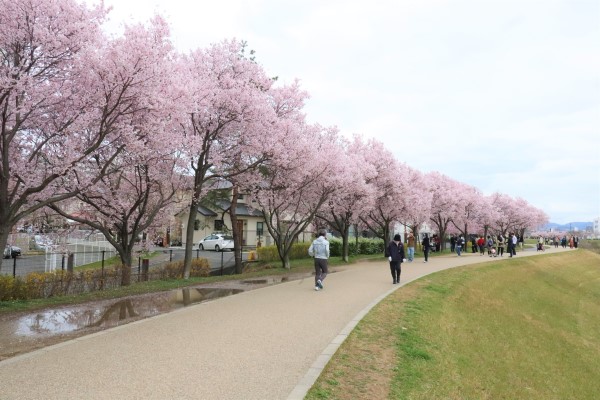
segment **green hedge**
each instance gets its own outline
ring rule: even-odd
[[[257,248],[258,260],[266,262],[279,261],[280,259],[275,245],[270,245]],[[297,243],[293,244],[290,254],[290,259],[300,259],[308,257],[308,249],[311,243],[305,242],[303,243]]]
[[[349,244],[349,255],[367,255],[383,253],[384,251],[384,242],[380,239],[359,238],[358,245],[355,239],[350,239]],[[275,244],[270,246],[264,246],[257,249],[258,259],[265,262],[280,261]],[[308,249],[310,246],[310,242],[306,242],[293,244],[289,259],[300,259],[308,257]],[[342,241],[338,239],[334,238],[330,240],[330,252],[332,257],[342,257]]]
[[[379,239],[359,238],[358,243],[352,237],[349,241],[349,256],[362,255],[367,255],[383,253],[384,251],[384,244],[383,240]],[[340,257],[342,256],[342,241],[339,239],[330,239],[330,248],[331,256]]]

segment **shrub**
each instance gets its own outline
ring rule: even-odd
[[[19,277],[13,278],[12,276],[6,275],[0,275],[0,301],[21,300],[26,298],[26,287],[24,281]]]
[[[279,256],[275,245],[271,245],[269,246],[265,246],[257,248],[257,252],[258,258],[260,261],[267,262],[279,260]]]
[[[257,249],[258,259],[263,262],[267,262],[278,261],[280,260],[276,245],[272,245],[270,246],[264,246]],[[308,257],[308,249],[311,243],[305,242],[298,243],[293,243],[289,256],[290,260],[295,259],[299,259]]]
[[[383,240],[377,238],[373,239],[367,238],[359,238],[358,245],[355,239],[349,239],[349,255],[366,255],[382,253],[384,252],[384,244]],[[342,256],[342,240],[336,238],[330,239],[330,248],[331,256],[340,257]]]
[[[160,279],[179,279],[183,277],[184,261],[180,259],[180,261],[171,262],[159,267],[154,268],[150,271],[152,275],[158,275]],[[204,258],[195,258],[191,260],[190,277],[206,277],[210,276],[210,266],[208,260]]]

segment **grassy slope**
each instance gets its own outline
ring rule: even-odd
[[[585,250],[464,267],[435,274],[408,285],[384,300],[361,322],[336,354],[307,397],[335,399],[378,398],[411,399],[596,399],[600,388],[600,255]]]

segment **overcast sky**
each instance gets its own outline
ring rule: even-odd
[[[388,146],[397,159],[423,172],[436,171],[479,188],[486,195],[496,191],[524,199],[547,213],[553,223],[589,221],[600,216],[600,0],[474,0],[452,1],[418,0],[300,0],[296,1],[274,0],[104,0],[112,8],[109,30],[124,22],[147,21],[156,11],[170,23],[174,44],[182,52],[234,38],[246,41],[268,74],[287,84],[297,78],[312,97],[306,107],[308,121],[337,126],[344,135],[360,134],[365,138],[374,137]]]

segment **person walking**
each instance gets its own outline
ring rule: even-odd
[[[481,234],[477,240],[477,245],[479,249],[480,255],[483,256],[485,251],[485,240]]]
[[[457,238],[452,234],[450,239],[451,251],[451,252],[455,252],[456,247],[457,243]]]
[[[462,256],[461,255],[462,248],[465,242],[463,236],[461,235],[456,239],[455,240],[455,249],[458,256]]]
[[[430,249],[430,240],[427,233],[425,235],[422,241],[422,246],[424,254],[424,263],[428,262],[428,257]]]
[[[497,237],[497,243],[498,255],[502,257],[504,252],[504,244],[505,240],[501,232]]]
[[[510,249],[509,254],[510,252],[510,257],[516,256],[516,248],[518,240],[516,235],[513,233],[511,233],[510,236],[509,241]]]
[[[492,257],[492,250],[494,247],[494,243],[493,236],[489,235],[488,234],[487,243],[487,253],[489,257]]]
[[[328,259],[330,255],[330,248],[328,240],[326,238],[326,231],[322,229],[318,232],[318,237],[311,244],[308,250],[309,256],[314,257],[315,277],[315,291],[323,290],[323,283],[328,273]]]
[[[409,233],[407,241],[408,253],[408,261],[411,262],[414,260],[415,244],[415,238],[413,234]]]
[[[385,251],[385,255],[388,259],[390,264],[390,269],[393,279],[393,284],[397,284],[400,280],[401,268],[401,263],[405,260],[405,256],[404,247],[401,240],[401,236],[398,234],[396,234],[393,240],[389,242],[387,246]]]

